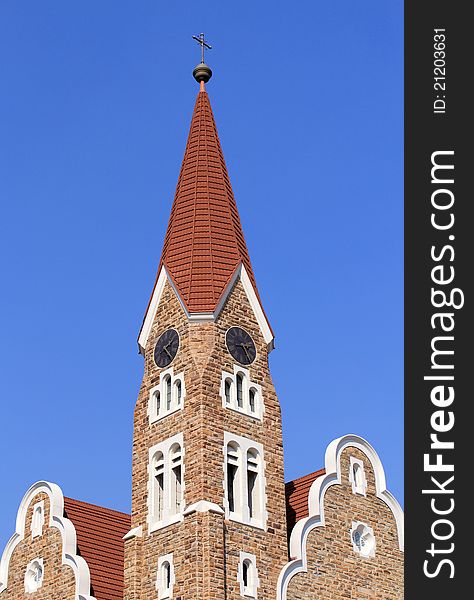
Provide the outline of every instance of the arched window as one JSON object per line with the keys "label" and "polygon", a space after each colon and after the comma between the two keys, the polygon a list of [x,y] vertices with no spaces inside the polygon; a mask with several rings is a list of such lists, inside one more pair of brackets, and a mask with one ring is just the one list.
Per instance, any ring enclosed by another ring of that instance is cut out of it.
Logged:
{"label": "arched window", "polygon": [[172,389],[171,378],[168,374],[165,379],[164,384],[165,393],[166,401],[166,411],[170,411],[171,407],[172,397]]}
{"label": "arched window", "polygon": [[256,559],[255,555],[241,551],[237,579],[240,584],[240,596],[247,598],[257,598],[257,589],[260,585],[256,565]]}
{"label": "arched window", "polygon": [[243,561],[242,566],[242,580],[243,578],[244,591],[246,592],[249,586],[249,577],[251,568],[251,564],[249,560],[248,559]]}
{"label": "arched window", "polygon": [[164,590],[164,591],[168,591],[170,587],[171,583],[171,567],[169,562],[165,561],[162,565],[162,582]]}
{"label": "arched window", "polygon": [[175,391],[176,405],[178,408],[181,404],[182,394],[182,384],[180,379],[178,379],[179,380],[176,380],[174,385],[175,387]]}
{"label": "arched window", "polygon": [[154,455],[152,463],[153,476],[152,487],[153,485],[152,494],[152,508],[153,516],[155,521],[161,521],[163,517],[164,501],[164,457],[162,452],[158,452]]}
{"label": "arched window", "polygon": [[173,554],[167,554],[167,555],[160,557],[158,561],[158,568],[156,582],[156,588],[158,592],[158,599],[161,600],[172,598],[173,590],[173,585],[175,581],[173,562]]}
{"label": "arched window", "polygon": [[225,400],[226,404],[229,405],[231,404],[231,399],[232,381],[228,378],[226,379],[225,380],[224,386]]}
{"label": "arched window", "polygon": [[155,407],[156,414],[159,415],[161,410],[161,405],[160,392],[159,390],[155,390],[153,394],[153,398]]}
{"label": "arched window", "polygon": [[239,372],[236,377],[237,399],[237,407],[239,408],[243,408],[243,375]]}
{"label": "arched window", "polygon": [[247,499],[249,515],[250,519],[260,519],[261,515],[260,505],[259,480],[259,456],[257,451],[253,448],[247,451]]}
{"label": "arched window", "polygon": [[226,467],[227,473],[227,496],[229,511],[231,513],[237,512],[240,508],[238,487],[239,455],[238,445],[232,442],[227,445],[227,463]]}
{"label": "arched window", "polygon": [[354,494],[366,496],[367,482],[364,470],[364,465],[363,461],[352,456],[351,455],[350,459],[349,482],[352,483],[352,490]]}
{"label": "arched window", "polygon": [[181,448],[179,444],[174,444],[170,450],[170,465],[171,469],[170,484],[171,489],[170,490],[171,499],[170,504],[171,514],[176,514],[180,512],[182,499],[182,459]]}
{"label": "arched window", "polygon": [[43,535],[42,534],[44,523],[44,501],[40,501],[35,504],[33,508],[33,511],[31,525],[32,538]]}
{"label": "arched window", "polygon": [[256,411],[256,407],[257,393],[254,387],[249,390],[249,408],[251,413],[255,413]]}
{"label": "arched window", "polygon": [[234,365],[234,373],[223,372],[222,376],[220,392],[223,408],[230,409],[258,420],[262,420],[264,407],[263,408],[261,385],[251,380],[249,371],[240,366]]}

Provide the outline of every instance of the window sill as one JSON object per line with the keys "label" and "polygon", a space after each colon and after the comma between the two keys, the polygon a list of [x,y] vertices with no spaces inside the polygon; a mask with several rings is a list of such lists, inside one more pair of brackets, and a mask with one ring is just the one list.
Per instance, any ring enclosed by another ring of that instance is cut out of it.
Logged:
{"label": "window sill", "polygon": [[177,412],[178,412],[183,409],[183,405],[177,407],[158,415],[150,415],[149,418],[149,423],[150,425],[157,422],[162,420],[168,416]]}
{"label": "window sill", "polygon": [[158,522],[148,523],[148,533],[150,534],[154,532],[165,528],[173,524],[180,522],[184,520],[183,513],[179,513],[171,516]]}

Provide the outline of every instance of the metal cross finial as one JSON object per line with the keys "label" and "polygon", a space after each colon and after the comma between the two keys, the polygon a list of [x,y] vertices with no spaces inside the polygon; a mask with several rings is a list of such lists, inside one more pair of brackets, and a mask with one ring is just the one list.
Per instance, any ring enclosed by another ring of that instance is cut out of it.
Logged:
{"label": "metal cross finial", "polygon": [[211,46],[206,42],[204,37],[204,33],[202,33],[198,36],[192,36],[194,40],[196,40],[201,46],[201,63],[204,63],[204,48],[211,49],[212,49],[212,46]]}

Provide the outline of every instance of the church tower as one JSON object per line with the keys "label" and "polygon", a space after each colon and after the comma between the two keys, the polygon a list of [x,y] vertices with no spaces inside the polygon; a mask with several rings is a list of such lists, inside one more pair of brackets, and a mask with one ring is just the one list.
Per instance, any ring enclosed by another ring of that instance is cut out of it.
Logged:
{"label": "church tower", "polygon": [[134,415],[133,466],[131,531],[125,536],[125,599],[228,600],[243,598],[274,599],[280,568],[288,561],[281,414],[269,369],[268,356],[273,346],[273,335],[261,303],[206,88],[212,70],[202,62],[193,73],[200,86],[193,113],[190,130],[154,288],[139,336],[139,347],[144,359],[144,375]]}

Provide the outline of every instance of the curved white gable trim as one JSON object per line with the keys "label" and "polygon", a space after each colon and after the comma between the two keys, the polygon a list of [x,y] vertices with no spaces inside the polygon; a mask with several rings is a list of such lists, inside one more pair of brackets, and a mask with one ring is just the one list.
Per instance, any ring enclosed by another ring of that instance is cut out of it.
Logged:
{"label": "curved white gable trim", "polygon": [[384,501],[393,513],[396,523],[400,551],[404,550],[404,516],[401,507],[396,499],[386,488],[385,474],[381,460],[375,450],[365,439],[353,434],[349,434],[332,441],[327,448],[325,455],[325,465],[326,473],[318,477],[311,486],[308,497],[309,516],[298,521],[293,528],[290,538],[290,554],[291,560],[285,566],[280,573],[277,585],[277,600],[286,600],[286,596],[288,585],[292,577],[298,573],[307,571],[307,558],[306,551],[308,535],[316,527],[325,526],[324,500],[326,491],[332,486],[341,483],[341,469],[340,458],[343,450],[349,447],[355,447],[361,450],[369,459],[374,470],[377,497]]}
{"label": "curved white gable trim", "polygon": [[62,540],[62,564],[71,567],[74,573],[76,585],[75,600],[96,600],[90,593],[90,573],[89,568],[85,560],[76,554],[77,548],[76,532],[73,523],[63,516],[64,512],[64,497],[62,491],[58,485],[44,481],[39,481],[30,487],[21,501],[17,515],[15,532],[7,543],[0,561],[0,594],[7,589],[9,566],[12,555],[16,547],[25,537],[26,517],[29,506],[36,495],[43,492],[48,495],[50,502],[50,512],[49,527],[55,527],[60,531]]}
{"label": "curved white gable trim", "polygon": [[146,346],[166,282],[169,281],[189,321],[194,322],[211,322],[216,320],[222,309],[229,294],[233,288],[236,281],[240,278],[242,284],[261,330],[264,339],[268,346],[269,350],[273,350],[274,337],[244,265],[240,263],[224,291],[214,312],[207,312],[197,313],[189,312],[184,304],[178,291],[173,283],[172,279],[168,275],[165,267],[163,266],[160,273],[138,338],[139,352],[144,355]]}

